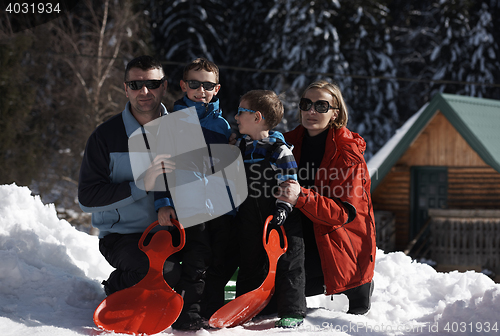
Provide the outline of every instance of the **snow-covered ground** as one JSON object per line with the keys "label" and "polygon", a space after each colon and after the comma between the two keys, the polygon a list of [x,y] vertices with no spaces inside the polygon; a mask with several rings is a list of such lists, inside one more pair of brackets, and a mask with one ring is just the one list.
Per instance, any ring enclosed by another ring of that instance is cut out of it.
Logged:
{"label": "snow-covered ground", "polygon": [[[27,336],[113,335],[97,328],[92,319],[94,310],[105,296],[100,283],[112,270],[98,251],[98,238],[74,229],[67,221],[58,219],[54,205],[44,205],[38,197],[32,197],[29,188],[12,185],[0,185],[0,336]],[[347,299],[342,295],[331,297],[320,296],[308,298],[308,315],[303,326],[293,330],[273,329],[275,317],[253,321],[243,326],[227,329],[191,332],[183,332],[166,329],[161,335],[186,334],[226,336],[231,335],[254,335],[296,333],[307,335],[465,335],[473,334],[500,335],[500,286],[484,274],[472,272],[460,273],[438,273],[428,265],[415,262],[400,252],[386,254],[380,249],[377,253],[372,309],[366,316],[347,315]]]}

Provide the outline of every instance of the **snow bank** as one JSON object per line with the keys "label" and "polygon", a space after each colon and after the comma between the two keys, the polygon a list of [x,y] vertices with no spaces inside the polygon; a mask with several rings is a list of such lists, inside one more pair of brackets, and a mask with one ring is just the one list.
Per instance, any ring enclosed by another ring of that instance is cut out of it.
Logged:
{"label": "snow bank", "polygon": [[[112,269],[98,252],[98,238],[76,230],[67,221],[58,219],[53,205],[44,205],[37,196],[32,197],[29,188],[12,185],[0,185],[0,334],[4,336],[36,335],[44,336],[102,335],[113,334],[96,329],[92,319],[93,311],[104,297],[100,282],[107,277]],[[472,272],[460,273],[439,273],[428,265],[415,262],[401,252],[386,254],[378,249],[375,270],[375,286],[371,311],[364,316],[346,315],[348,301],[342,294],[331,297],[319,296],[308,298],[308,315],[303,326],[294,330],[274,329],[275,316],[257,319],[245,325],[230,329],[191,332],[177,332],[169,328],[160,334],[167,335],[180,333],[202,335],[215,334],[219,336],[294,333],[309,335],[370,335],[448,335],[453,334],[468,335],[481,333],[486,335],[499,333],[498,316],[500,309],[500,287],[484,274]]]}

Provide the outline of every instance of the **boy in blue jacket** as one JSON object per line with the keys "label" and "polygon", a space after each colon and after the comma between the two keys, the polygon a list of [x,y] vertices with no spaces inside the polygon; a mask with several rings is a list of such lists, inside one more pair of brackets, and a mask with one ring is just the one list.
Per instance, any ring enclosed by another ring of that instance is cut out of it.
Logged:
{"label": "boy in blue jacket", "polygon": [[[218,242],[217,239],[225,239],[223,233],[230,229],[231,215],[224,215],[213,220],[186,228],[186,243],[184,248],[180,251],[182,263],[182,271],[180,280],[174,287],[177,292],[183,294],[184,300],[184,307],[179,317],[172,327],[181,330],[196,330],[208,326],[207,319],[201,317],[201,299],[204,291],[207,269],[216,254],[225,254],[225,251],[219,251],[218,247],[227,245]],[[229,123],[223,118],[217,94],[220,89],[219,78],[219,68],[212,62],[203,58],[197,58],[185,67],[180,85],[185,96],[174,103],[174,112],[195,106],[207,147],[211,144],[227,144],[232,133]],[[155,207],[158,212],[158,220],[161,225],[171,225],[170,218],[176,218],[175,207],[168,192],[155,192]],[[192,195],[191,201],[196,201],[198,195]],[[220,296],[224,295],[222,285],[222,290],[217,291]],[[210,294],[215,295],[214,291],[210,290]]]}

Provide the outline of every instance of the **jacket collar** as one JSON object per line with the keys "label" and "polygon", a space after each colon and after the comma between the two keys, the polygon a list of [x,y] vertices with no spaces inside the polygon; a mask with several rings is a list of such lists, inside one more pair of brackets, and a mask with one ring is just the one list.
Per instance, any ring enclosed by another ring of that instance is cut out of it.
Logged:
{"label": "jacket collar", "polygon": [[207,103],[195,102],[193,101],[188,98],[186,94],[182,99],[184,103],[187,107],[195,107],[197,113],[200,120],[209,116],[212,115],[216,118],[220,113],[219,104],[219,100],[216,95],[212,99],[210,103],[206,104]]}
{"label": "jacket collar", "polygon": [[[355,164],[361,161],[366,148],[366,144],[362,137],[358,134],[350,131],[345,126],[340,129],[330,128],[327,137],[324,159],[320,166],[326,166],[337,155],[341,155],[346,164],[349,165]],[[298,163],[300,160],[302,141],[305,135],[306,130],[301,124],[293,130],[285,134],[285,139],[295,146],[294,155]]]}
{"label": "jacket collar", "polygon": [[[127,102],[126,106],[122,113],[122,116],[127,135],[129,138],[138,128],[142,127],[132,114],[130,110],[130,102]],[[165,116],[163,115],[169,114],[168,113],[164,105],[161,102],[161,109],[160,116]]]}
{"label": "jacket collar", "polygon": [[245,141],[246,145],[257,143],[264,146],[271,146],[275,144],[276,143],[280,144],[284,144],[290,148],[291,149],[293,149],[293,146],[292,146],[287,143],[286,143],[284,135],[281,132],[273,130],[269,130],[269,136],[263,139],[259,140],[252,140],[252,138],[248,135],[243,135],[240,141]]}

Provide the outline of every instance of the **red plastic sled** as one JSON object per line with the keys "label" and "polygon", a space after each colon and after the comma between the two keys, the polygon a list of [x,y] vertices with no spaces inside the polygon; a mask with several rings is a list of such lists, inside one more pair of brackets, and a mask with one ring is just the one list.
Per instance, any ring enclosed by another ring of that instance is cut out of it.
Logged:
{"label": "red plastic sled", "polygon": [[264,309],[274,294],[275,284],[276,268],[278,260],[286,251],[288,246],[284,229],[281,225],[282,234],[283,232],[284,247],[280,247],[280,237],[278,232],[274,228],[270,231],[268,240],[266,239],[268,224],[274,216],[269,216],[266,221],[264,226],[263,243],[269,259],[269,273],[261,286],[254,290],[237,297],[223,306],[212,315],[209,321],[210,326],[215,328],[232,327],[243,324],[251,319]]}
{"label": "red plastic sled", "polygon": [[114,293],[104,299],[94,312],[94,322],[100,328],[118,333],[137,334],[155,334],[164,330],[173,324],[180,314],[183,306],[183,299],[166,282],[163,277],[163,266],[165,261],[169,256],[183,248],[185,243],[185,231],[178,221],[171,219],[180,232],[181,240],[178,246],[173,247],[171,234],[167,230],[158,231],[153,235],[149,244],[144,246],[144,240],[150,231],[157,225],[158,221],[151,224],[144,232],[139,242],[139,248],[146,253],[149,259],[149,269],[147,275],[140,282],[133,286]]}

